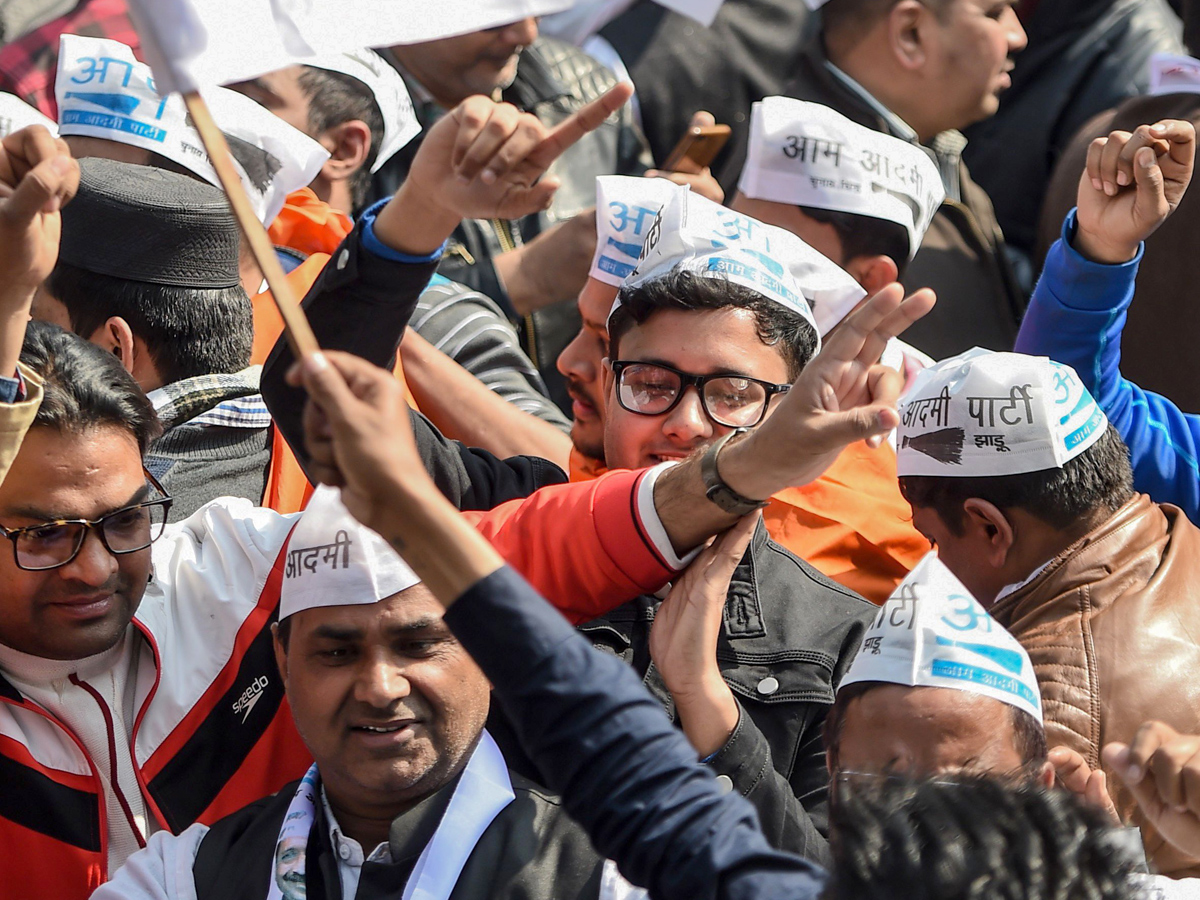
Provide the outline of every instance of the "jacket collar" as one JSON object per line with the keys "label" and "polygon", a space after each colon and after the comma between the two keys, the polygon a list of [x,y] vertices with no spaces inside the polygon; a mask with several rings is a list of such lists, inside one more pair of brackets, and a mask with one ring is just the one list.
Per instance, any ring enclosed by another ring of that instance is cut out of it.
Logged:
{"label": "jacket collar", "polygon": [[811,76],[818,80],[827,91],[831,91],[845,104],[857,110],[858,114],[851,117],[876,130],[922,148],[938,167],[947,198],[954,201],[962,200],[961,176],[962,154],[968,141],[959,131],[951,129],[936,135],[927,145],[920,142],[914,129],[899,116],[883,104],[859,82],[828,59],[819,35],[811,40],[804,54]]}
{"label": "jacket collar", "polygon": [[1136,541],[1138,546],[1155,539],[1171,529],[1160,507],[1145,494],[1137,494],[1096,528],[1076,541],[1021,583],[1003,591],[989,611],[1003,626],[1009,624],[1018,613],[1029,610],[1048,599],[1066,592],[1095,584],[1110,573],[1118,561],[1115,557]]}

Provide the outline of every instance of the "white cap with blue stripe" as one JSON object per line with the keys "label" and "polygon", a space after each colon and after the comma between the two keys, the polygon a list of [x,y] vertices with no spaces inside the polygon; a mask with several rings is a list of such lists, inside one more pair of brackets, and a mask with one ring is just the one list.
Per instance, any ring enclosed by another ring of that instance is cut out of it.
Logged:
{"label": "white cap with blue stripe", "polygon": [[897,432],[898,475],[903,476],[987,477],[1020,474],[1062,467],[1101,439],[1109,424],[1105,415],[1072,367],[1041,357],[974,348],[924,369],[917,375],[899,407],[901,422]]}
{"label": "white cap with blue stripe", "polygon": [[691,192],[681,192],[669,197],[647,235],[638,266],[623,286],[634,287],[665,276],[679,267],[701,277],[725,280],[741,285],[803,316],[822,335],[866,295],[854,278],[792,233],[731,210]]}
{"label": "white cap with blue stripe", "polygon": [[941,687],[984,695],[1025,711],[1041,722],[1043,718],[1041,695],[1030,658],[1019,642],[988,614],[932,551],[913,569],[879,611],[871,627],[866,631],[859,652],[838,689],[860,682],[878,682],[915,687]]}
{"label": "white cap with blue stripe", "polygon": [[596,177],[596,224],[597,244],[589,276],[618,288],[636,268],[646,236],[665,202],[675,194],[689,189],[662,178],[650,178],[612,175]]}

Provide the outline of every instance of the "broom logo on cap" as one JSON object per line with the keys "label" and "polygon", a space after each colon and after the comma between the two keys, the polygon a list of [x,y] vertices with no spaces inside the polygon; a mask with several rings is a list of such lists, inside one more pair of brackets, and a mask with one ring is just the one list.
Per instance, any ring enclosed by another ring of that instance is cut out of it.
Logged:
{"label": "broom logo on cap", "polygon": [[965,437],[964,428],[952,427],[914,436],[903,436],[901,448],[910,448],[945,464],[960,465]]}

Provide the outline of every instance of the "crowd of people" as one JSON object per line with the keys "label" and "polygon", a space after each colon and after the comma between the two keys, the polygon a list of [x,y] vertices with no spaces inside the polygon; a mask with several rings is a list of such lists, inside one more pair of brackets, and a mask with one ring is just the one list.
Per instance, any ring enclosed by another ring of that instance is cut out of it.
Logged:
{"label": "crowd of people", "polygon": [[1200,592],[1200,429],[1200,391],[1185,364],[1200,329],[1186,299],[1196,238],[1188,227],[1200,80],[1200,12],[1190,0],[924,0],[563,0],[554,14],[531,17],[523,0],[488,0],[512,17],[494,28],[418,43],[330,54],[204,93],[237,175],[321,349],[299,354],[266,276],[182,96],[160,95],[124,0],[0,3],[0,539],[0,699],[0,900],[639,900],[901,900],[1200,898]]}

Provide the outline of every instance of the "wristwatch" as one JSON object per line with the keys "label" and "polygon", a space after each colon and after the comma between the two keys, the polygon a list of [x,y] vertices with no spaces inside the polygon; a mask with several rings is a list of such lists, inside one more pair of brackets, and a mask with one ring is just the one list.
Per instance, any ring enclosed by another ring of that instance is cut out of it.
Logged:
{"label": "wristwatch", "polygon": [[746,498],[729,487],[719,476],[717,463],[719,454],[730,439],[749,430],[745,428],[738,428],[718,440],[709,447],[701,459],[701,475],[706,491],[706,497],[723,511],[732,515],[743,516],[766,507],[769,501]]}

